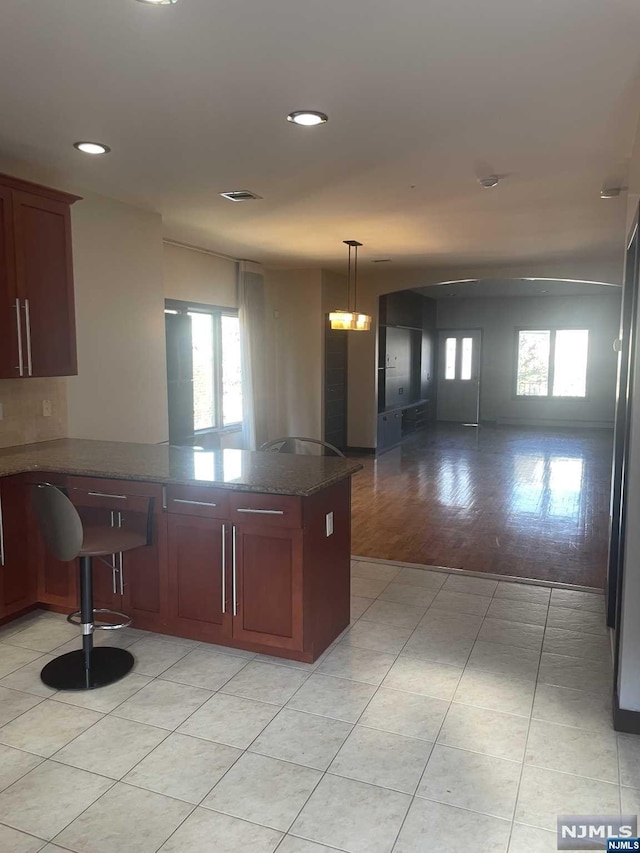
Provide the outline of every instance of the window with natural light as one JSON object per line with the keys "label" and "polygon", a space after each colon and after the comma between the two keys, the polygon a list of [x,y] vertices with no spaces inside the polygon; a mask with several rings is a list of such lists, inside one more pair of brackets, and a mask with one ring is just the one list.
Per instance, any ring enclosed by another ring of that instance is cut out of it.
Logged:
{"label": "window with natural light", "polygon": [[213,429],[216,423],[216,412],[214,386],[213,328],[213,318],[211,314],[188,312],[191,320],[193,372],[194,420],[194,430]]}
{"label": "window with natural light", "polygon": [[461,357],[461,372],[460,376],[461,380],[470,380],[472,376],[473,346],[473,339],[469,337],[462,338]]}
{"label": "window with natural light", "polygon": [[168,325],[167,352],[178,353],[179,375],[170,377],[169,390],[175,396],[169,402],[179,409],[193,398],[192,426],[190,430],[185,425],[190,419],[180,417],[180,428],[187,433],[202,433],[241,426],[243,416],[240,324],[237,312],[229,309],[169,300],[164,311],[168,318],[183,318],[176,326],[172,320]]}
{"label": "window with natural light", "polygon": [[457,338],[451,337],[446,339],[445,346],[445,379],[450,380],[455,379],[456,371],[456,362]]}
{"label": "window with natural light", "polygon": [[516,386],[516,396],[567,398],[585,398],[587,391],[587,376],[589,331],[582,329],[552,329],[550,330],[519,330],[518,335]]}

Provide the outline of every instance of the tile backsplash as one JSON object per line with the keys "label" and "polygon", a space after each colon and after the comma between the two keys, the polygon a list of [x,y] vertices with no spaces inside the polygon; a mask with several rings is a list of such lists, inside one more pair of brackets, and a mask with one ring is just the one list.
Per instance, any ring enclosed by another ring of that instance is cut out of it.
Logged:
{"label": "tile backsplash", "polygon": [[[67,413],[67,383],[65,378],[33,378],[29,379],[0,379],[0,405],[2,409],[0,423],[0,447],[4,447],[66,437],[68,432]],[[50,405],[51,415],[45,416],[43,412],[43,404],[47,401]]]}

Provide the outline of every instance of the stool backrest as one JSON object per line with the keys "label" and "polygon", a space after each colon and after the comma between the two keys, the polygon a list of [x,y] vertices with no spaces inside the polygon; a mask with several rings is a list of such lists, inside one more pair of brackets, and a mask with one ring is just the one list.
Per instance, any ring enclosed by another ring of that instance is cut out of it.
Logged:
{"label": "stool backrest", "polygon": [[47,547],[53,556],[62,561],[69,561],[75,559],[82,548],[84,534],[81,519],[76,509],[65,493],[54,485],[43,483],[32,486],[31,490],[33,506],[41,534]]}

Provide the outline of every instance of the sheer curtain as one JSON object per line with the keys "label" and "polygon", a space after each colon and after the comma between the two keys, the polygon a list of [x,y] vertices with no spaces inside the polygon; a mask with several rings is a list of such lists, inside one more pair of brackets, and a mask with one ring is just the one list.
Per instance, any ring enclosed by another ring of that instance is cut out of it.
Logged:
{"label": "sheer curtain", "polygon": [[255,450],[267,439],[267,408],[265,370],[266,330],[264,280],[261,268],[257,265],[247,261],[240,261],[238,275],[238,299],[242,353],[243,395],[243,445],[246,449]]}

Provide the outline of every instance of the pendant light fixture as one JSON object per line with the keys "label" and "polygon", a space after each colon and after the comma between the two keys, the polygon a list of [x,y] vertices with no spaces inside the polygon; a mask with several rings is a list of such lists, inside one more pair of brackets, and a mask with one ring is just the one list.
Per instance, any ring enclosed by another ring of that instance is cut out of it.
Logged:
{"label": "pendant light fixture", "polygon": [[[373,318],[367,314],[357,313],[357,271],[358,249],[363,244],[355,240],[342,241],[348,246],[348,309],[340,309],[329,313],[330,327],[335,330],[366,331],[370,330]],[[352,249],[354,257],[352,278]]]}

